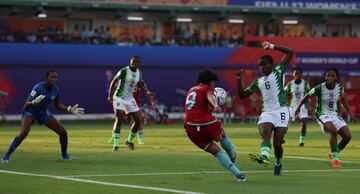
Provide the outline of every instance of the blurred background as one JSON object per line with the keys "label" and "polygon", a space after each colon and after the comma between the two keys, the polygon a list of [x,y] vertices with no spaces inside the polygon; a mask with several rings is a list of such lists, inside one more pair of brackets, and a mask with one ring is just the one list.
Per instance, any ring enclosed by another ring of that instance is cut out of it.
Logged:
{"label": "blurred background", "polygon": [[[245,85],[250,84],[259,74],[257,63],[258,58],[265,54],[272,54],[277,64],[281,60],[282,54],[274,51],[265,51],[258,45],[265,40],[277,44],[282,44],[294,49],[296,54],[286,74],[286,84],[292,77],[292,67],[302,67],[304,77],[313,87],[323,81],[325,69],[332,67],[338,68],[341,73],[341,82],[344,86],[351,109],[355,115],[360,116],[359,94],[360,89],[360,2],[356,0],[299,0],[295,2],[288,0],[259,1],[253,0],[63,0],[0,0],[0,120],[18,120],[24,103],[32,88],[36,83],[44,80],[46,71],[53,69],[58,70],[60,88],[62,93],[61,102],[67,105],[78,103],[87,110],[83,119],[105,119],[112,118],[112,106],[106,101],[108,86],[113,76],[121,68],[129,64],[130,57],[137,54],[142,58],[141,69],[148,87],[155,92],[160,111],[169,118],[165,121],[145,105],[148,104],[143,94],[144,109],[150,122],[172,123],[182,118],[186,91],[196,83],[197,72],[203,68],[213,68],[220,74],[220,80],[218,85],[228,91],[232,98],[227,105],[228,111],[233,119],[248,121],[256,120],[261,111],[259,95],[254,95],[245,100],[241,100],[236,96],[235,79],[234,73],[240,69],[246,69]],[[60,119],[76,119],[71,115],[59,115]],[[58,114],[64,113],[53,111]]]}

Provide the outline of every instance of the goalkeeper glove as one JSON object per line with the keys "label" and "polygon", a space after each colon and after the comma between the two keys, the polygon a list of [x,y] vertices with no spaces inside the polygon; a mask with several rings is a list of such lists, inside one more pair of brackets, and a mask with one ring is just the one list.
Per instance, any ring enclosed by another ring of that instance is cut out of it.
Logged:
{"label": "goalkeeper glove", "polygon": [[73,105],[75,106],[69,106],[67,107],[67,111],[72,113],[76,115],[78,117],[80,117],[83,113],[84,115],[84,108],[78,107],[78,104]]}
{"label": "goalkeeper glove", "polygon": [[45,97],[45,95],[40,95],[38,96],[33,100],[30,102],[34,105],[35,105],[41,102]]}

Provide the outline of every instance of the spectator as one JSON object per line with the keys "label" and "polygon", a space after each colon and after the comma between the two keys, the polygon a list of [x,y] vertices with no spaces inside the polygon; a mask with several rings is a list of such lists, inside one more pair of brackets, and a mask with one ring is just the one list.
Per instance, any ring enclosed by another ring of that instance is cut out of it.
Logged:
{"label": "spectator", "polygon": [[89,43],[89,38],[88,40],[87,34],[86,25],[82,25],[82,27],[80,33],[81,42],[87,44]]}
{"label": "spectator", "polygon": [[157,103],[157,111],[159,119],[158,118],[158,123],[162,124],[166,124],[168,119],[168,115],[167,106],[165,104],[161,103]]}
{"label": "spectator", "polygon": [[36,43],[37,41],[37,36],[33,33],[32,32],[30,33],[26,36],[26,42],[32,43]]}
{"label": "spectator", "polygon": [[37,39],[38,43],[44,43],[45,38],[44,38],[46,35],[46,31],[45,27],[41,24],[38,29]]}
{"label": "spectator", "polygon": [[192,36],[192,34],[189,25],[188,27],[187,25],[186,30],[184,30],[183,35],[184,38],[186,43],[189,44],[190,43],[190,39]]}
{"label": "spectator", "polygon": [[52,41],[54,39],[55,33],[55,29],[54,28],[50,26],[48,29],[47,35],[49,40]]}
{"label": "spectator", "polygon": [[74,43],[79,43],[81,42],[80,33],[81,33],[79,27],[79,26],[77,23],[74,27],[74,29],[71,34],[71,37]]}

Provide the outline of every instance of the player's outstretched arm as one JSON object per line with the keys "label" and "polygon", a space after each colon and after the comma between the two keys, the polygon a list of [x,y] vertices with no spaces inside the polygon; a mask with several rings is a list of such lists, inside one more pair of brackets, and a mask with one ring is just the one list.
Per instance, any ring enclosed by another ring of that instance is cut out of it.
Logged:
{"label": "player's outstretched arm", "polygon": [[340,98],[341,102],[349,114],[350,114],[352,121],[357,122],[357,120],[351,111],[347,101],[344,93],[342,94],[341,94]]}
{"label": "player's outstretched arm", "polygon": [[300,104],[296,107],[295,111],[295,115],[297,115],[300,111],[301,106],[310,98],[310,95],[308,94],[306,94],[302,99],[300,102]]}
{"label": "player's outstretched arm", "polygon": [[237,81],[237,88],[238,96],[242,99],[243,99],[251,95],[254,92],[252,92],[248,90],[244,90],[242,84],[242,82],[244,70],[243,69],[241,70],[235,74]]}

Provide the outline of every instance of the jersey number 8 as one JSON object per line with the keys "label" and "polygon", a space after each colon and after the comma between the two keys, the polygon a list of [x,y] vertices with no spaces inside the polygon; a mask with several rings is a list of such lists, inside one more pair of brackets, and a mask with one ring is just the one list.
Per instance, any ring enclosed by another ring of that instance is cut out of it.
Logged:
{"label": "jersey number 8", "polygon": [[268,80],[266,83],[265,81],[265,87],[267,90],[270,89],[270,84]]}

